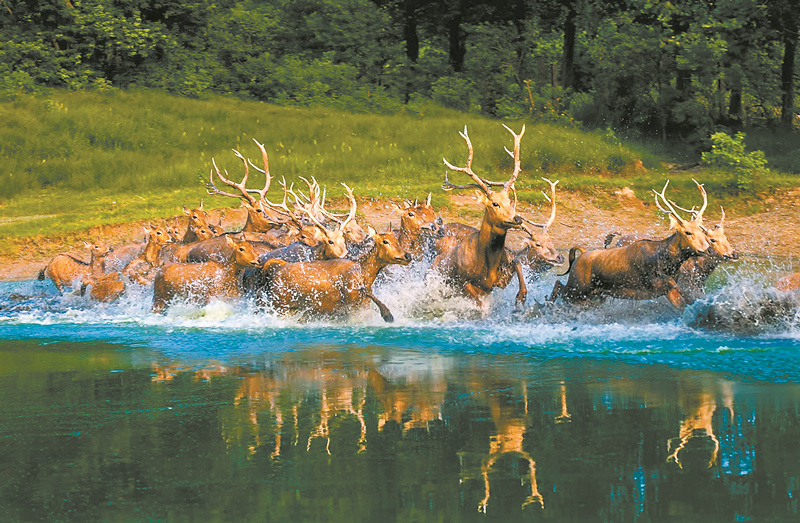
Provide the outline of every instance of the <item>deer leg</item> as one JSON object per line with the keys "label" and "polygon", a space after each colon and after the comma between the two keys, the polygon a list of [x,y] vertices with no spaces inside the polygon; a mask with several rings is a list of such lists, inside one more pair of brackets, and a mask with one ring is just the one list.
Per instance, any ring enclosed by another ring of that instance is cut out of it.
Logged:
{"label": "deer leg", "polygon": [[518,261],[514,261],[514,265],[519,284],[519,290],[516,297],[515,308],[518,311],[523,309],[524,307],[527,296],[527,289],[524,277],[522,268],[522,264]]}
{"label": "deer leg", "polygon": [[677,309],[681,310],[685,307],[686,303],[682,294],[680,290],[676,287],[670,290],[666,295],[671,304]]}
{"label": "deer leg", "polygon": [[394,318],[388,307],[375,297],[371,290],[365,291],[365,296],[369,297],[378,307],[383,320],[390,323],[394,321]]}
{"label": "deer leg", "polygon": [[562,291],[566,287],[560,280],[556,280],[553,290],[550,295],[545,301],[554,303]]}

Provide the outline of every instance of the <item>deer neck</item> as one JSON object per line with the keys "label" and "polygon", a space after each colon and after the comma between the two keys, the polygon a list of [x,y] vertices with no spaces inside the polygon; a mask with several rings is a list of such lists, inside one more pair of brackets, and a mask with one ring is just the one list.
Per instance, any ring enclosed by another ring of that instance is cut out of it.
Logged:
{"label": "deer neck", "polygon": [[198,237],[195,231],[193,226],[190,225],[181,241],[182,244],[186,244],[191,243],[198,241]]}
{"label": "deer neck", "polygon": [[105,256],[96,256],[93,252],[90,257],[90,269],[93,275],[102,275],[105,271]]}
{"label": "deer neck", "polygon": [[159,255],[161,249],[161,245],[153,241],[148,241],[145,247],[143,255],[144,260],[151,265],[155,265]]}
{"label": "deer neck", "polygon": [[364,280],[367,285],[371,285],[377,277],[379,272],[389,264],[380,260],[378,254],[378,246],[376,245],[360,259],[358,263],[361,267],[361,271],[364,277]]}
{"label": "deer neck", "polygon": [[505,242],[507,234],[506,230],[492,225],[484,214],[484,217],[478,235],[478,245],[479,251],[485,255],[485,259],[493,266],[500,263],[501,259],[505,254]]}
{"label": "deer neck", "polygon": [[667,273],[672,275],[676,274],[682,263],[694,254],[689,249],[682,247],[682,239],[680,233],[676,231],[674,234],[659,243],[659,257],[663,267]]}

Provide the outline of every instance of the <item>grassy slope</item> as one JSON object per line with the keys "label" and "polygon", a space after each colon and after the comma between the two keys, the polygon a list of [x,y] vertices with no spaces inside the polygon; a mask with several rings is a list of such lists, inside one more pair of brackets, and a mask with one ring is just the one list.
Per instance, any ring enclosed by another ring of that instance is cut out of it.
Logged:
{"label": "grassy slope", "polygon": [[[260,154],[252,139],[265,143],[272,176],[302,184],[298,177],[315,177],[329,189],[329,197],[335,201],[342,196],[341,181],[350,184],[357,196],[372,198],[417,198],[433,192],[435,206],[450,203],[440,185],[445,171],[442,156],[459,166],[466,162],[466,146],[457,133],[467,125],[475,150],[473,171],[489,179],[504,180],[510,172],[512,160],[502,149],[514,142],[498,121],[434,107],[422,114],[371,115],[342,113],[320,108],[291,108],[225,98],[192,100],[149,91],[139,92],[53,92],[46,96],[23,96],[0,104],[0,208],[0,254],[6,254],[26,237],[76,235],[92,226],[167,217],[179,214],[182,205],[194,207],[201,199],[211,208],[239,205],[234,199],[207,196],[204,185],[212,168],[212,158],[237,181],[244,169],[230,149],[237,149],[261,166]],[[541,200],[542,176],[561,180],[559,188],[581,192],[606,193],[625,185],[643,190],[661,186],[668,177],[673,180],[671,194],[680,200],[683,193],[697,194],[690,179],[697,173],[670,173],[660,163],[668,159],[643,147],[620,143],[615,137],[529,121],[522,145],[523,173],[517,183],[521,200]],[[733,178],[722,172],[703,179],[711,194],[725,193]],[[798,176],[775,174],[759,182],[759,191],[777,185],[798,185]],[[263,187],[264,176],[251,169],[251,187]],[[279,185],[274,183],[269,195],[278,200],[282,197]],[[466,176],[455,173],[450,178],[455,183],[468,183]],[[518,132],[524,122],[504,122]],[[634,167],[641,159],[644,169]]]}

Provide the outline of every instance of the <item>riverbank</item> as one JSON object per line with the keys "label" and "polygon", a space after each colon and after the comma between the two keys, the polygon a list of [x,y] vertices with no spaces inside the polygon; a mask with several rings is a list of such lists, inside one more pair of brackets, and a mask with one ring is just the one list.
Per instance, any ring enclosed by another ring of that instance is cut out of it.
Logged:
{"label": "riverbank", "polygon": [[[556,247],[565,251],[576,244],[588,249],[601,248],[606,235],[611,232],[648,234],[657,237],[668,236],[668,222],[655,211],[650,196],[624,189],[617,192],[611,200],[560,192],[557,197],[557,219],[550,232]],[[746,215],[733,208],[726,208],[725,231],[732,245],[744,256],[800,260],[800,187],[767,197],[763,202],[764,212]],[[35,279],[40,269],[56,254],[68,252],[87,258],[82,242],[100,239],[115,247],[143,240],[142,222],[92,228],[83,237],[75,236],[59,238],[33,238],[21,245],[16,256],[0,256],[0,281],[14,281]],[[390,200],[359,200],[360,222],[371,224],[380,230],[390,223],[400,223],[397,213]],[[472,195],[452,195],[450,208],[437,209],[446,222],[458,221],[474,225],[480,224],[480,208]],[[211,211],[212,221],[221,218],[225,230],[235,230],[244,224],[244,211],[240,209],[219,209]],[[549,208],[544,205],[538,207],[521,204],[518,211],[527,218],[541,222],[548,216]],[[712,199],[706,212],[706,226],[716,225],[720,217],[719,204]],[[519,245],[525,237],[515,230],[509,236],[510,245]]]}

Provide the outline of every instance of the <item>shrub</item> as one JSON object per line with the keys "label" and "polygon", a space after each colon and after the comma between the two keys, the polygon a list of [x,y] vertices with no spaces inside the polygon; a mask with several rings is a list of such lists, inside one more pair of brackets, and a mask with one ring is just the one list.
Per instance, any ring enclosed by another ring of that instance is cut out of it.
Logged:
{"label": "shrub", "polygon": [[711,150],[702,153],[702,162],[708,166],[732,171],[735,176],[737,190],[744,192],[753,190],[756,176],[765,174],[767,161],[763,152],[759,150],[746,153],[745,148],[745,133],[739,132],[734,137],[719,131],[711,136],[712,146]]}

